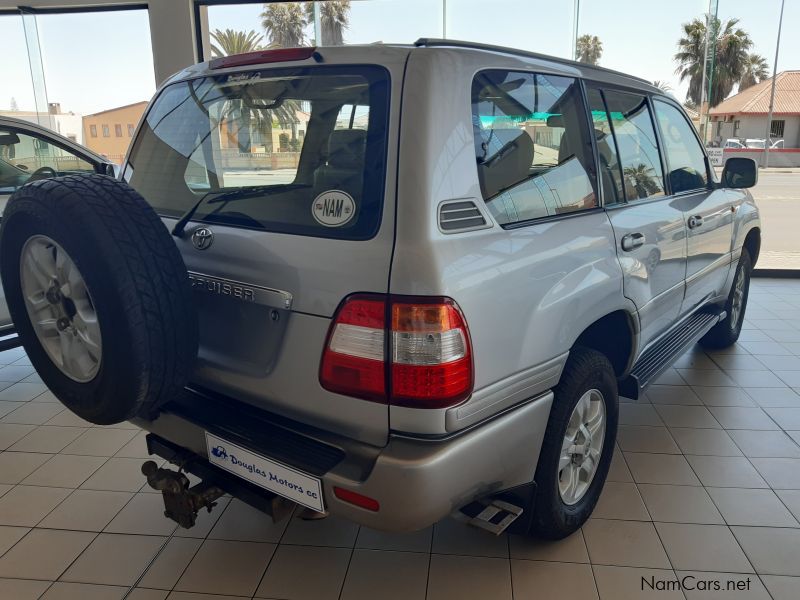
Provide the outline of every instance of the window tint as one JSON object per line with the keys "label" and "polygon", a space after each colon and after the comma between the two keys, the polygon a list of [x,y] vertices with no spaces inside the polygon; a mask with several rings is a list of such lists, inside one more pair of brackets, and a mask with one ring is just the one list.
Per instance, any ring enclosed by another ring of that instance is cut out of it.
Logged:
{"label": "window tint", "polygon": [[668,175],[672,194],[706,187],[708,182],[708,176],[704,154],[690,124],[679,109],[668,103],[657,101],[654,104],[657,118],[662,136],[668,169]]}
{"label": "window tint", "polygon": [[663,175],[654,128],[646,98],[640,95],[608,90],[603,90],[603,95],[610,123],[620,160],[625,197],[627,201],[664,195]]}
{"label": "window tint", "polygon": [[592,117],[595,140],[598,148],[599,162],[599,175],[602,181],[602,186],[604,197],[604,204],[608,205],[625,201],[623,187],[622,170],[610,123],[601,92],[590,87],[587,91],[588,102]]}
{"label": "window tint", "polygon": [[571,78],[548,75],[493,70],[479,73],[474,79],[472,91],[473,125],[477,167],[482,194],[490,211],[501,225],[593,208],[598,205],[593,183],[593,160],[586,142],[587,126],[578,82]]}

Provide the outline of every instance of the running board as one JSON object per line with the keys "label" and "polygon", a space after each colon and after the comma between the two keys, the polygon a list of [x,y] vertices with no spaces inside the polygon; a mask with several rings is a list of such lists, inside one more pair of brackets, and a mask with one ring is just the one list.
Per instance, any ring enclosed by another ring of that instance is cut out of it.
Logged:
{"label": "running board", "polygon": [[725,310],[718,312],[701,311],[692,315],[684,321],[655,345],[647,350],[635,363],[631,372],[627,377],[619,382],[619,394],[627,398],[638,399],[644,390],[666,370],[683,354],[710,330],[715,325],[726,318]]}

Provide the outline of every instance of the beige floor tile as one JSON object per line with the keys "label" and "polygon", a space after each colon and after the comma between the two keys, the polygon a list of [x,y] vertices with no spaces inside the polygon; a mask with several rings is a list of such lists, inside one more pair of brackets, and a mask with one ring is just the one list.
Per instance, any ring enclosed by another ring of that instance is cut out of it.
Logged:
{"label": "beige floor tile", "polygon": [[507,535],[497,536],[453,519],[447,518],[434,525],[432,552],[439,554],[451,554],[508,558],[509,554]]}
{"label": "beige floor tile", "polygon": [[280,539],[288,525],[290,519],[285,519],[277,523],[273,522],[272,517],[234,498],[226,508],[209,535],[209,539],[219,539],[277,543]]}
{"label": "beige floor tile", "polygon": [[651,521],[650,516],[634,483],[606,482],[601,495],[592,515],[597,518],[628,520]]}
{"label": "beige floor tile", "polygon": [[680,454],[680,450],[668,431],[666,427],[638,426],[619,426],[617,442],[623,451],[628,452],[662,453],[667,454]]}
{"label": "beige floor tile", "polygon": [[711,406],[708,409],[719,423],[727,430],[743,429],[756,430],[777,430],[778,426],[775,423],[761,408],[757,407],[721,406]]}
{"label": "beige floor tile", "polygon": [[745,387],[744,390],[757,404],[763,408],[780,407],[800,407],[800,395],[789,388],[771,388]]}
{"label": "beige floor tile", "polygon": [[139,490],[146,481],[141,472],[142,460],[129,458],[113,458],[109,459],[88,479],[80,486],[85,489],[135,492]]}
{"label": "beige floor tile", "polygon": [[[35,383],[15,383],[15,384],[0,391],[0,401],[27,402],[44,393],[48,389],[43,384]],[[61,405],[56,413],[50,414],[52,416],[65,408]],[[41,424],[42,422],[30,422],[33,424]],[[30,415],[37,414],[33,410]],[[9,422],[20,422],[18,421],[6,421]]]}
{"label": "beige floor tile", "polygon": [[[733,387],[737,384],[731,377],[721,370],[699,369],[676,369],[684,381],[693,387],[702,386],[716,387],[721,386],[728,386]],[[737,372],[731,371],[732,374]],[[748,371],[744,373],[752,373]]]}
{"label": "beige floor tile", "polygon": [[724,520],[704,488],[692,486],[680,486],[639,484],[639,490],[654,521],[685,523],[712,524],[725,524]]}
{"label": "beige floor tile", "polygon": [[800,458],[800,448],[786,433],[779,431],[730,430],[730,436],[746,456],[753,458],[761,458],[765,457],[774,458],[782,457],[791,458]]}
{"label": "beige floor tile", "polygon": [[512,560],[511,564],[513,592],[515,598],[546,598],[550,600],[573,600],[577,598],[588,600],[598,598],[593,575],[590,565],[570,563],[547,562],[520,560]]}
{"label": "beige floor tile", "polygon": [[649,387],[646,392],[646,396],[649,401],[654,404],[679,405],[701,405],[701,401],[697,394],[687,385],[660,385],[656,384]]}
{"label": "beige floor tile", "polygon": [[22,527],[0,526],[0,556],[1,556],[12,547],[30,531],[30,528]]}
{"label": "beige floor tile", "polygon": [[632,482],[633,479],[622,454],[618,447],[615,447],[607,478],[607,481],[626,482]]}
{"label": "beige floor tile", "polygon": [[66,447],[63,452],[67,454],[88,455],[92,456],[111,457],[117,452],[126,444],[131,441],[136,434],[134,430],[127,429],[106,428],[90,428],[82,435]]}
{"label": "beige floor tile", "polygon": [[135,495],[118,513],[105,528],[105,532],[112,533],[151,535],[169,535],[176,527],[176,523],[164,516],[164,504],[161,495],[140,493]]}
{"label": "beige floor tile", "polygon": [[769,370],[766,366],[754,356],[750,355],[745,355],[735,354],[733,355],[718,355],[713,358],[713,362],[725,371],[740,370],[754,370],[758,371]]}
{"label": "beige floor tile", "polygon": [[797,556],[797,550],[800,546],[800,529],[756,527],[742,527],[736,526],[730,528],[758,574],[800,576],[800,561]]}
{"label": "beige floor tile", "polygon": [[429,559],[427,555],[405,552],[392,552],[361,549],[356,549],[350,562],[340,600],[374,600],[378,594],[382,600],[411,600],[425,597]]}
{"label": "beige floor tile", "polygon": [[[35,425],[13,424],[0,423],[0,450],[4,450],[12,445],[27,435],[37,427]],[[3,414],[2,402],[0,402],[0,415]]]}
{"label": "beige floor tile", "polygon": [[183,537],[205,539],[210,533],[214,526],[225,510],[231,499],[230,497],[223,497],[217,500],[217,506],[209,513],[207,510],[199,511],[195,525],[191,529],[186,529],[179,527],[174,534],[177,537]]}
{"label": "beige floor tile", "polygon": [[11,600],[38,600],[51,584],[49,581],[39,581],[18,579],[6,578],[0,579],[0,598]]}
{"label": "beige floor tile", "polygon": [[8,451],[0,453],[0,483],[7,484],[17,484],[49,460],[54,455],[48,454],[13,452]]}
{"label": "beige floor tile", "polygon": [[118,457],[137,458],[146,459],[150,458],[150,454],[148,453],[145,439],[147,435],[147,431],[140,431],[114,455]]}
{"label": "beige floor tile", "polygon": [[60,454],[53,457],[23,480],[24,484],[56,487],[77,488],[103,465],[106,459],[101,457],[79,456]]}
{"label": "beige floor tile", "polygon": [[89,546],[61,577],[62,581],[68,581],[109,585],[131,586],[144,570],[149,561],[153,558],[165,540],[163,537],[136,535],[123,535],[100,533]]}
{"label": "beige floor tile", "polygon": [[[135,588],[129,595],[126,600],[166,600],[169,592],[161,590],[148,589],[144,588]],[[206,595],[200,600],[214,600],[214,596]]]}
{"label": "beige floor tile", "polygon": [[729,525],[780,527],[800,527],[797,521],[772,490],[764,489],[713,488],[707,488],[707,491]]}
{"label": "beige floor tile", "polygon": [[[256,592],[256,596],[263,598],[285,598],[289,600],[334,600],[338,598],[347,572],[352,550],[344,548],[309,546],[279,546]],[[314,576],[308,577],[311,572]]]}
{"label": "beige floor tile", "polygon": [[737,385],[744,387],[766,387],[781,388],[787,386],[782,380],[772,372],[768,371],[731,371],[730,375]]}
{"label": "beige floor tile", "polygon": [[[214,594],[253,595],[275,551],[275,544],[218,540],[206,540],[203,544],[175,586],[176,590]],[[305,573],[303,577],[308,577],[309,573]]]}
{"label": "beige floor tile", "polygon": [[280,542],[284,544],[311,546],[331,546],[353,548],[358,532],[358,525],[352,522],[335,517],[329,517],[318,520],[304,520],[292,517]]}
{"label": "beige floor tile", "polygon": [[687,384],[680,376],[675,368],[669,368],[656,379],[653,383],[655,385],[672,385],[683,386]]}
{"label": "beige floor tile", "polygon": [[81,427],[92,427],[93,424],[79,417],[70,410],[65,410],[50,419],[44,424],[49,425],[66,426]]}
{"label": "beige floor tile", "polygon": [[[43,393],[37,396],[30,401],[33,402],[40,402],[59,403],[60,401],[55,395],[52,391],[48,390]],[[40,377],[37,374],[27,377],[23,382],[30,383],[43,383]]]}
{"label": "beige floor tile", "polygon": [[772,419],[784,430],[800,430],[800,407],[769,408],[765,409]]}
{"label": "beige floor tile", "polygon": [[675,573],[671,570],[665,570],[593,565],[593,571],[601,600],[684,600],[684,595],[673,587],[666,587],[662,589],[658,586],[674,585],[677,580]]}
{"label": "beige floor tile", "polygon": [[167,600],[241,600],[241,596],[235,596],[211,594],[187,592],[173,591],[168,595]]}
{"label": "beige floor tile", "polygon": [[[2,418],[2,422],[9,423],[40,425],[44,424],[49,420],[61,412],[65,410],[61,404],[45,403],[25,402],[18,408],[10,412]],[[34,384],[16,384],[19,385],[36,385]],[[9,390],[4,390],[1,394]]]}
{"label": "beige floor tile", "polygon": [[430,552],[432,541],[433,527],[429,527],[419,531],[408,533],[391,533],[374,530],[361,525],[356,542],[356,548],[426,553]]}
{"label": "beige floor tile", "polygon": [[69,495],[72,490],[68,489],[18,485],[0,497],[0,524],[5,525],[33,527],[40,521]]}
{"label": "beige floor tile", "polygon": [[95,534],[84,532],[66,531],[42,529],[33,529],[0,559],[0,577],[12,577],[55,581],[91,542]]}
{"label": "beige floor tile", "polygon": [[544,540],[528,536],[514,535],[509,536],[510,556],[515,559],[583,563],[590,563],[582,531],[578,531],[561,540]]}
{"label": "beige floor tile", "polygon": [[184,571],[191,561],[202,544],[202,540],[190,538],[179,538],[175,537],[169,541],[163,551],[149,568],[143,578],[139,583],[140,587],[171,590],[175,585]]}
{"label": "beige floor tile", "polygon": [[763,488],[768,487],[766,483],[747,459],[742,457],[696,456],[691,455],[686,457],[692,468],[705,486],[718,487]]}
{"label": "beige floor tile", "polygon": [[[19,402],[4,401],[0,401],[0,417],[4,416],[17,409],[23,404]],[[0,382],[0,389],[2,389],[6,384]],[[7,425],[7,424],[0,422],[0,425]]]}
{"label": "beige floor tile", "polygon": [[74,530],[100,532],[129,501],[133,497],[131,493],[87,490],[75,490],[39,523],[39,527]]}
{"label": "beige floor tile", "polygon": [[87,429],[83,428],[48,426],[39,426],[10,447],[9,450],[20,452],[57,453],[76,439]]}
{"label": "beige floor tile", "polygon": [[726,431],[717,429],[675,428],[671,428],[670,433],[684,454],[727,456],[740,456],[743,454]]}
{"label": "beige floor tile", "polygon": [[[771,600],[770,595],[760,580],[756,575],[745,573],[741,574],[722,572],[678,571],[678,575],[686,584],[685,593],[687,600]],[[714,585],[717,581],[720,587],[719,591],[714,590]]]}
{"label": "beige floor tile", "polygon": [[755,401],[751,398],[739,387],[699,387],[694,389],[703,404],[708,407],[717,406],[728,406],[751,407],[756,406]]}
{"label": "beige floor tile", "polygon": [[0,382],[7,382],[16,383],[25,378],[35,373],[35,369],[33,367],[20,365],[11,365],[0,368]]}
{"label": "beige floor tile", "polygon": [[675,368],[704,369],[709,369],[716,370],[721,367],[704,352],[694,349],[687,351],[687,352],[676,360],[674,364]]}
{"label": "beige floor tile", "polygon": [[800,577],[777,576],[765,575],[761,577],[771,595],[773,600],[797,600],[800,596]]}
{"label": "beige floor tile", "polygon": [[800,522],[800,490],[775,490],[775,492],[784,504],[792,513],[796,519]]}
{"label": "beige floor tile", "polygon": [[429,571],[427,600],[485,600],[489,598],[493,600],[511,600],[512,594],[510,565],[507,559],[496,558],[432,554]]}
{"label": "beige floor tile", "polygon": [[684,457],[680,455],[673,455],[638,453],[624,453],[625,459],[634,479],[638,483],[647,483],[681,485],[701,485],[698,479]]}
{"label": "beige floor tile", "polygon": [[799,446],[800,444],[800,431],[788,431],[786,432]]}
{"label": "beige floor tile", "polygon": [[800,489],[800,459],[790,458],[752,458],[751,462],[766,481],[772,489]]}
{"label": "beige floor tile", "polygon": [[622,403],[619,406],[619,425],[638,425],[661,426],[664,424],[652,404]]}
{"label": "beige floor tile", "polygon": [[652,523],[598,519],[592,518],[582,527],[591,562],[597,564],[654,568],[671,568],[668,559]]}
{"label": "beige floor tile", "polygon": [[42,600],[113,600],[122,599],[127,591],[127,588],[119,586],[112,586],[65,582],[55,582],[42,597]]}
{"label": "beige floor tile", "polygon": [[704,406],[656,405],[656,410],[666,425],[670,427],[716,428],[720,427],[719,423],[713,417],[708,408]]}
{"label": "beige floor tile", "polygon": [[655,523],[657,531],[675,570],[719,571],[743,573],[753,572],[752,567],[727,526],[723,525],[707,525],[676,523]]}

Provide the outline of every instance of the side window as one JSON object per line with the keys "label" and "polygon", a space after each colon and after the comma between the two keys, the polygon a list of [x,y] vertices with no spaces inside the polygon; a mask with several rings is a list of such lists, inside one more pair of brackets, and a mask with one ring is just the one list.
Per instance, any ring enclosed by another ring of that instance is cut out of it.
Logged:
{"label": "side window", "polygon": [[599,175],[602,181],[602,185],[605,205],[624,202],[625,198],[623,187],[622,169],[609,118],[601,92],[594,88],[587,88],[587,96],[592,118],[593,131],[598,149],[599,161]]}
{"label": "side window", "polygon": [[635,200],[664,195],[663,175],[655,132],[647,100],[644,96],[611,90],[602,90],[610,124],[617,147],[620,162],[625,199],[629,202]]}
{"label": "side window", "polygon": [[704,154],[699,142],[693,131],[692,127],[680,110],[671,104],[656,100],[654,103],[656,115],[663,140],[671,192],[676,193],[705,188],[708,183],[708,173]]}
{"label": "side window", "polygon": [[478,174],[483,197],[496,220],[503,225],[598,207],[593,174],[595,170],[587,138],[588,129],[578,81],[569,77],[495,70],[476,74],[472,88],[472,119]]}

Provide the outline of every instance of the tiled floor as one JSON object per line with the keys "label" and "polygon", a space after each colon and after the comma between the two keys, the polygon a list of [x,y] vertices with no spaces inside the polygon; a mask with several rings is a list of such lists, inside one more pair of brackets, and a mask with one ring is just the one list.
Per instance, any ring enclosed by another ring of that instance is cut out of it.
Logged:
{"label": "tiled floor", "polygon": [[[277,524],[237,501],[226,501],[192,530],[176,530],[163,516],[160,496],[142,485],[143,433],[132,427],[96,428],[67,412],[41,384],[20,349],[0,354],[0,401],[0,541],[0,599],[122,599],[147,600],[211,600],[223,598],[341,599],[554,599],[701,598],[797,600],[800,589],[800,281],[755,280],[741,341],[730,350],[706,354],[696,347],[666,373],[643,401],[622,403],[619,442],[609,480],[592,519],[577,534],[557,543],[541,543],[515,536],[494,537],[450,520],[418,533],[389,536],[332,518],[311,522],[294,519]],[[684,576],[697,590],[649,590]],[[719,582],[723,592],[700,592],[704,581]],[[723,591],[729,581],[738,591]]]}

